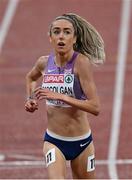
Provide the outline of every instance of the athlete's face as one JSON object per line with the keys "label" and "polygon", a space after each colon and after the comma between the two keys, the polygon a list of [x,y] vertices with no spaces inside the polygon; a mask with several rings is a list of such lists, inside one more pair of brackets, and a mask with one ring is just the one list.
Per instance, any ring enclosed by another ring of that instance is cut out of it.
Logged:
{"label": "athlete's face", "polygon": [[50,41],[54,48],[56,52],[61,53],[67,53],[69,51],[73,50],[73,45],[76,41],[76,38],[74,34],[74,29],[72,23],[69,22],[69,21],[62,19],[60,20],[58,20],[54,21],[51,28]]}

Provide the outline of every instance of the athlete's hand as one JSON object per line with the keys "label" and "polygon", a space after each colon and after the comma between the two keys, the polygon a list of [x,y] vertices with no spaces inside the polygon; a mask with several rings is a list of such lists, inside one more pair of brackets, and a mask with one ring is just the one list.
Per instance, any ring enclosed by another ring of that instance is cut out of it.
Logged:
{"label": "athlete's hand", "polygon": [[38,87],[34,92],[35,96],[38,100],[47,99],[58,100],[62,100],[63,98],[63,94],[51,91],[48,89],[40,87]]}
{"label": "athlete's hand", "polygon": [[28,99],[25,104],[25,110],[29,112],[35,112],[33,111],[38,110],[38,104],[36,100],[34,99]]}

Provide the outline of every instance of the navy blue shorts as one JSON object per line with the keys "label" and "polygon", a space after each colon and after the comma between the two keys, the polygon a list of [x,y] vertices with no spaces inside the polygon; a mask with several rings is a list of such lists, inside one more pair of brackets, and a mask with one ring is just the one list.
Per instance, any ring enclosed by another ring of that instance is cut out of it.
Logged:
{"label": "navy blue shorts", "polygon": [[44,141],[47,141],[53,144],[60,149],[60,150],[63,154],[65,156],[66,160],[72,160],[76,158],[78,156],[79,156],[82,151],[90,144],[92,140],[92,136],[91,132],[86,134],[86,135],[75,138],[70,138],[66,137],[66,138],[55,134],[48,130],[47,130],[44,136]]}

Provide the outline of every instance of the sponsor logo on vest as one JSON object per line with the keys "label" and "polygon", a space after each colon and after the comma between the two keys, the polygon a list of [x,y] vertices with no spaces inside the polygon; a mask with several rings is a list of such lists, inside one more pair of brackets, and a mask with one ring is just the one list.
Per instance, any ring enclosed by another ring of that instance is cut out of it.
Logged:
{"label": "sponsor logo on vest", "polygon": [[65,76],[65,82],[69,84],[70,83],[73,81],[73,76],[69,74]]}
{"label": "sponsor logo on vest", "polygon": [[43,82],[46,83],[64,83],[64,75],[63,74],[61,75],[44,75]]}

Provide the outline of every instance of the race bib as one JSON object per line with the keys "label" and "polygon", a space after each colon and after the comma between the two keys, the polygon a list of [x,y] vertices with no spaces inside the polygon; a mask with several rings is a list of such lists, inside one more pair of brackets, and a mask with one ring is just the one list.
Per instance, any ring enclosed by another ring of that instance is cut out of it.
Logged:
{"label": "race bib", "polygon": [[[42,87],[45,88],[47,88],[52,91],[55,92],[64,94],[68,96],[75,97],[74,94],[73,88],[74,82],[74,74],[44,74],[43,79]],[[67,104],[62,101],[56,100],[46,100],[46,104],[48,105],[61,106],[65,107],[69,107],[71,106]]]}

